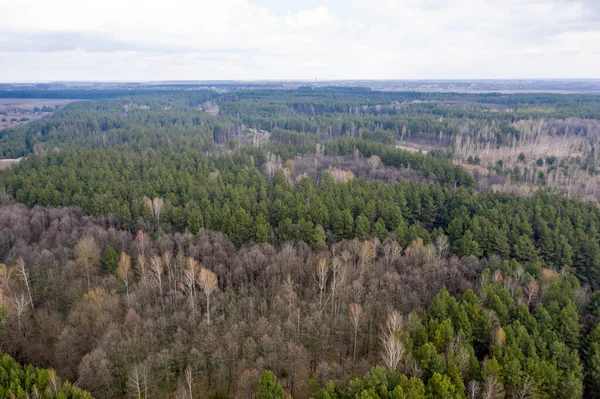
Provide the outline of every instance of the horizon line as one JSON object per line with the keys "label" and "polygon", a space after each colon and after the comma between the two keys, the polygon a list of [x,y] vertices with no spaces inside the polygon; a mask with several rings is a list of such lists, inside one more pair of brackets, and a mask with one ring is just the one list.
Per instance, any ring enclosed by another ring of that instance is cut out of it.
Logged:
{"label": "horizon line", "polygon": [[546,78],[529,78],[526,77],[522,78],[419,78],[387,78],[375,79],[371,78],[325,79],[290,78],[282,79],[189,79],[161,80],[162,79],[144,80],[104,80],[100,79],[96,80],[92,79],[84,80],[37,80],[5,81],[0,80],[0,84],[25,84],[78,83],[179,83],[202,83],[225,82],[259,83],[270,82],[274,83],[283,82],[302,82],[311,83],[334,82],[475,82],[496,81],[500,82],[521,81],[535,81],[539,82],[548,81],[559,81],[600,82],[600,77],[596,78],[564,78],[560,77]]}

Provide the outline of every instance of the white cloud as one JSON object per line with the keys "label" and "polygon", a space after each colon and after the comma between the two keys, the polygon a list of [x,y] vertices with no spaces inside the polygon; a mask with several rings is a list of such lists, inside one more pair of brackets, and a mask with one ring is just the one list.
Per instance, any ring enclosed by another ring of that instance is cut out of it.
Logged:
{"label": "white cloud", "polygon": [[[309,1],[277,0],[212,0],[52,0],[0,0],[0,80],[105,80],[222,79],[275,79],[434,78],[600,77],[600,9],[595,0],[313,0]],[[295,10],[281,13],[282,7]]]}

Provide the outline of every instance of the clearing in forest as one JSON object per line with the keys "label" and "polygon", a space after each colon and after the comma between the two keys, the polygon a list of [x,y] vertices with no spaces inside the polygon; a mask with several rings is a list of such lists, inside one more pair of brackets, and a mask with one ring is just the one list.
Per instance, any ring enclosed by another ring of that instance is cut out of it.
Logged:
{"label": "clearing in forest", "polygon": [[41,119],[46,116],[50,115],[58,109],[63,107],[68,104],[79,100],[63,99],[32,99],[10,98],[0,98],[0,130],[5,128],[12,127]]}

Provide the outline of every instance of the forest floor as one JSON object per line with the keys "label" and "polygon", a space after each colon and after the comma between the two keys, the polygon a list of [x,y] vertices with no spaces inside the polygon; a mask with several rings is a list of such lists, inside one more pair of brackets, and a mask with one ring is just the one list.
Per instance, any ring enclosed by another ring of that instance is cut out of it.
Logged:
{"label": "forest floor", "polygon": [[0,98],[0,130],[5,128],[12,127],[41,119],[53,113],[49,112],[35,111],[36,107],[40,109],[44,107],[54,108],[61,107],[78,100],[62,99],[24,99]]}

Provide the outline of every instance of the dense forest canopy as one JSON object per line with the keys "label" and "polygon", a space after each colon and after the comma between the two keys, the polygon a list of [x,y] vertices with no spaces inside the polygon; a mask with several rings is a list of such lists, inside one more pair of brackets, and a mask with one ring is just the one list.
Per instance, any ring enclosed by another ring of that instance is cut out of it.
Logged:
{"label": "dense forest canopy", "polygon": [[[44,397],[87,397],[85,393],[57,379],[72,381],[98,398],[132,397],[215,398],[490,398],[596,398],[600,384],[600,210],[597,202],[572,198],[579,192],[594,193],[600,97],[590,95],[379,92],[361,88],[231,89],[223,90],[71,91],[76,101],[44,118],[0,131],[0,154],[7,158],[26,157],[0,174],[0,339],[2,379],[12,385],[1,397],[38,394]],[[575,142],[564,155],[550,153],[531,159],[532,147],[552,142]],[[68,96],[68,91],[11,91],[13,97]],[[526,195],[489,188],[495,186],[528,185]],[[427,145],[428,151],[415,150],[411,145]]]}

